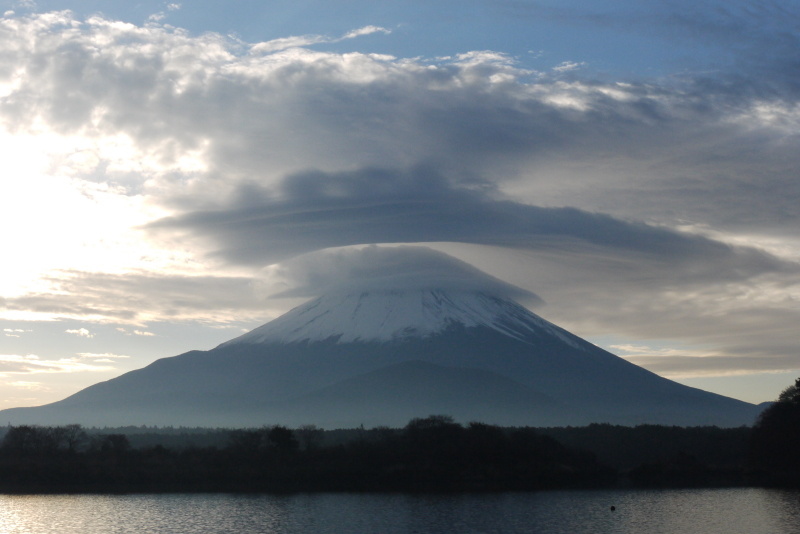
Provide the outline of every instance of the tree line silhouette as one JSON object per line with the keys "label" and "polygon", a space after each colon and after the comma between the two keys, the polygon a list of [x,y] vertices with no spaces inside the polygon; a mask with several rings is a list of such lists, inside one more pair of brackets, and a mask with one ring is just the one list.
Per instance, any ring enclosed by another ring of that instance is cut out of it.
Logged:
{"label": "tree line silhouette", "polygon": [[73,424],[53,427],[8,426],[0,444],[0,492],[255,491],[488,491],[611,486],[617,484],[669,487],[692,486],[775,485],[800,487],[800,379],[761,415],[754,426],[736,428],[698,427],[688,428],[651,425],[628,427],[605,424],[559,428],[506,428],[475,422],[463,426],[444,414],[412,419],[404,428],[343,429],[327,431],[308,425],[293,429],[278,425],[252,429],[165,429],[129,427],[103,432]]}
{"label": "tree line silhouette", "polygon": [[404,429],[355,429],[348,441],[330,445],[323,444],[323,431],[310,426],[292,430],[283,426],[229,431],[226,447],[201,447],[167,448],[161,445],[133,448],[125,434],[90,434],[76,424],[58,427],[9,426],[0,446],[0,491],[76,491],[462,491],[521,490],[568,487],[589,487],[609,484],[615,472],[599,463],[591,453],[574,450],[529,428],[509,429],[478,423],[462,426],[446,415],[412,419]]}

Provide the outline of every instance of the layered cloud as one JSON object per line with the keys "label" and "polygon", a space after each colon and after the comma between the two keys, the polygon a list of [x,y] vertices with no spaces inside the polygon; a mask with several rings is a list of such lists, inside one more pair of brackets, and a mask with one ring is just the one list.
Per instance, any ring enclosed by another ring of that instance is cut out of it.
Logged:
{"label": "layered cloud", "polygon": [[[82,319],[96,322],[141,325],[154,321],[197,321],[211,323],[224,323],[232,320],[244,321],[263,316],[265,307],[257,295],[256,287],[257,279],[251,277],[186,275],[131,272],[121,274],[105,273],[55,272],[42,279],[46,284],[42,291],[0,300],[0,304],[8,317],[35,318],[50,320],[67,319]],[[85,337],[93,336],[87,328],[67,330],[70,334]],[[131,331],[136,335],[153,336],[148,332],[139,329]]]}
{"label": "layered cloud", "polygon": [[601,249],[620,256],[637,257],[673,280],[678,276],[686,282],[736,280],[773,272],[799,273],[800,266],[753,247],[732,246],[704,237],[572,208],[545,208],[499,198],[484,187],[456,184],[434,171],[425,167],[399,172],[373,169],[336,173],[311,172],[293,175],[269,189],[250,184],[241,185],[229,198],[214,208],[159,220],[149,225],[152,230],[177,229],[180,240],[195,238],[207,241],[211,249],[230,262],[257,265],[269,264],[295,255],[323,248],[370,243],[460,242],[530,249],[568,248]]}
{"label": "layered cloud", "polygon": [[732,355],[713,349],[700,350],[694,349],[684,350],[672,348],[664,349],[652,349],[646,346],[613,345],[609,347],[625,359],[668,378],[688,378],[702,376],[727,376],[769,372],[780,372],[795,367],[796,361],[790,356],[778,356],[762,354],[757,357]]}
{"label": "layered cloud", "polygon": [[[521,67],[515,59],[498,51],[468,51],[445,58],[399,58],[383,54],[322,52],[314,46],[390,30],[371,25],[334,37],[311,35],[248,44],[212,33],[199,36],[153,22],[142,27],[97,17],[79,21],[67,12],[0,19],[0,112],[5,160],[3,225],[14,230],[5,244],[6,257],[21,258],[0,284],[0,311],[5,317],[86,320],[138,326],[155,321],[223,322],[255,318],[275,304],[264,303],[260,287],[285,282],[290,296],[356,282],[357,261],[407,269],[408,277],[375,276],[375,284],[406,283],[419,274],[489,285],[465,265],[419,249],[330,253],[331,271],[322,277],[314,250],[383,243],[461,243],[461,259],[495,265],[486,270],[548,301],[545,315],[582,333],[679,340],[710,345],[719,369],[800,368],[789,352],[800,298],[800,179],[800,88],[796,85],[798,36],[774,6],[749,14],[732,5],[720,11],[697,6],[692,22],[672,12],[666,33],[740,44],[726,48],[726,62],[713,70],[657,79],[609,80],[576,59],[542,73]],[[532,11],[531,3],[507,2],[497,9],[567,19],[567,10]],[[574,17],[575,23],[612,24],[600,15]],[[650,356],[681,367],[680,356]]]}
{"label": "layered cloud", "polygon": [[107,365],[96,365],[97,362],[103,364],[109,362],[101,362],[96,359],[89,362],[83,361],[83,357],[71,358],[64,358],[56,360],[41,359],[35,355],[0,355],[0,377],[5,378],[16,375],[66,373],[85,372],[98,372],[107,371],[114,368]]}

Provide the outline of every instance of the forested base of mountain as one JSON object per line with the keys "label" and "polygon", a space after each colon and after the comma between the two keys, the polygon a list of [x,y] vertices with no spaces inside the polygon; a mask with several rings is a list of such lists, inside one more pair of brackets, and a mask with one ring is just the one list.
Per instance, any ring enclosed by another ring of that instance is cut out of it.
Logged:
{"label": "forested base of mountain", "polygon": [[340,445],[322,446],[307,437],[302,448],[293,431],[282,426],[231,432],[228,445],[221,449],[215,447],[171,449],[159,445],[133,450],[126,436],[121,434],[97,436],[85,446],[79,445],[80,428],[71,427],[39,428],[14,426],[7,432],[0,449],[0,490],[8,492],[101,491],[492,491],[604,486],[614,481],[614,471],[599,464],[592,454],[571,449],[530,429],[504,430],[500,428],[476,423],[464,427],[443,416],[412,420],[403,430],[377,429],[363,432],[360,437]]}
{"label": "forested base of mountain", "polygon": [[74,425],[58,427],[8,426],[0,444],[0,493],[96,492],[271,492],[350,491],[456,492],[479,491],[520,491],[563,488],[634,487],[709,487],[763,485],[800,486],[800,475],[754,458],[758,450],[751,428],[720,429],[715,427],[682,428],[651,425],[628,427],[598,424],[585,427],[549,428],[503,428],[477,423],[462,426],[445,415],[415,419],[402,429],[379,428],[326,431],[309,426],[293,430],[279,426],[240,430],[126,428],[104,433]]}

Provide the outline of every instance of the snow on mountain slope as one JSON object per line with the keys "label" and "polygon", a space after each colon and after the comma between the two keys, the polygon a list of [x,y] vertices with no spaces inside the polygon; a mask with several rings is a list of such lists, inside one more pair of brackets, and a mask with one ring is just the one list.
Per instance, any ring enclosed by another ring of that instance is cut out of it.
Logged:
{"label": "snow on mountain slope", "polygon": [[219,347],[241,344],[310,342],[337,339],[338,343],[375,341],[385,342],[412,337],[424,337],[442,332],[453,324],[461,324],[467,327],[485,326],[522,341],[531,336],[549,335],[557,338],[575,348],[582,348],[580,339],[539,317],[513,301],[477,292],[457,292],[432,290],[377,291],[323,296],[301,305],[272,321],[246,334],[223,344]]}

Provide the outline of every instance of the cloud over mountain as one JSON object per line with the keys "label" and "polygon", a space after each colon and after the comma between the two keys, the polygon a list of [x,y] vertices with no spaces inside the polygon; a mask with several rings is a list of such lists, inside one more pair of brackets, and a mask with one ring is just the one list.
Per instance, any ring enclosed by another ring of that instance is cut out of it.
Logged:
{"label": "cloud over mountain", "polygon": [[229,262],[262,265],[318,249],[372,243],[458,242],[537,250],[562,246],[566,248],[600,248],[622,257],[638,256],[653,268],[671,270],[688,281],[703,278],[718,280],[742,279],[770,272],[797,273],[800,267],[756,248],[730,245],[704,237],[572,208],[544,208],[502,198],[484,184],[456,185],[432,169],[420,167],[402,172],[373,169],[335,173],[309,172],[289,176],[272,189],[246,183],[212,208],[156,221],[150,225],[151,230],[176,230],[181,241],[192,237],[207,241],[209,248]]}
{"label": "cloud over mountain", "polygon": [[384,247],[372,245],[366,247],[323,251],[302,255],[268,269],[269,280],[277,280],[276,289],[284,285],[288,288],[275,293],[273,297],[308,297],[332,294],[398,290],[427,290],[438,289],[454,292],[480,292],[503,297],[514,297],[530,304],[541,303],[540,299],[533,293],[505,282],[483,272],[469,264],[446,254],[423,247],[414,246]]}

